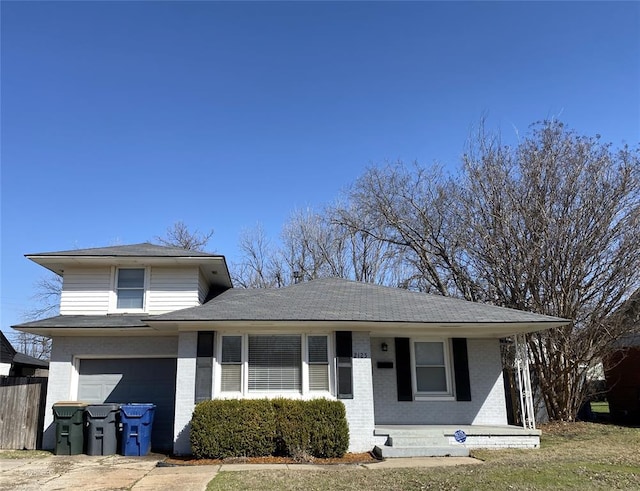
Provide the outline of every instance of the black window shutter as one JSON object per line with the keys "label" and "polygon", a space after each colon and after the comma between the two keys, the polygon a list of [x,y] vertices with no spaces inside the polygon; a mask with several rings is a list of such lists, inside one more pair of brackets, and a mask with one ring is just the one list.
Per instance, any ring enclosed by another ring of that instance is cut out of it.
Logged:
{"label": "black window shutter", "polygon": [[336,331],[335,335],[336,339],[337,373],[337,397],[340,399],[353,399],[352,366],[352,331]]}
{"label": "black window shutter", "polygon": [[197,334],[197,352],[196,365],[195,388],[195,402],[198,403],[212,398],[213,372],[214,332],[207,332],[199,331]]}
{"label": "black window shutter", "polygon": [[398,401],[412,401],[413,399],[411,368],[410,338],[395,338],[396,365],[397,391]]}
{"label": "black window shutter", "polygon": [[456,401],[471,401],[471,395],[470,380],[468,362],[467,342],[466,338],[452,338],[452,346],[454,365],[456,392]]}

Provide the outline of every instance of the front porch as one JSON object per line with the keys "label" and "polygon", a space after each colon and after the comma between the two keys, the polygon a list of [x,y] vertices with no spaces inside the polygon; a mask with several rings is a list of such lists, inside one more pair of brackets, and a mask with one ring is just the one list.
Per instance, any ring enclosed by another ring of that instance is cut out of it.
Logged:
{"label": "front porch", "polygon": [[[469,449],[480,448],[539,448],[541,431],[536,429],[528,429],[516,426],[459,425],[375,425],[374,436],[380,443],[374,449],[374,453],[380,458],[395,457],[442,456],[469,456]],[[464,443],[459,443],[456,439],[455,435],[458,430],[462,430],[466,436]]]}

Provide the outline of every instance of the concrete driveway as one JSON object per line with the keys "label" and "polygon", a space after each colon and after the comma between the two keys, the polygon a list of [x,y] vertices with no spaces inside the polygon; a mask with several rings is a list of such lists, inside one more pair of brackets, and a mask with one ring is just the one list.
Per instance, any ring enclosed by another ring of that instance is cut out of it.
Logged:
{"label": "concrete driveway", "polygon": [[[76,455],[72,456],[52,456],[36,458],[3,459],[0,451],[0,491],[29,490],[81,490],[85,491],[120,490],[148,491],[157,490],[204,491],[208,483],[219,471],[238,472],[257,470],[317,470],[329,471],[335,467],[331,465],[285,464],[235,464],[180,466],[163,466],[162,462],[166,456],[153,454],[145,457],[103,456]],[[416,467],[434,467],[481,464],[481,461],[468,457],[416,457],[387,459],[386,461],[367,464],[348,464],[359,469],[386,469]]]}
{"label": "concrete driveway", "polygon": [[53,456],[41,458],[5,459],[0,454],[0,491],[19,490],[132,490],[138,491],[147,490],[162,490],[201,491],[205,489],[207,484],[216,474],[220,466],[199,466],[157,467],[157,463],[165,457],[160,455],[141,457],[75,455],[71,456]]}

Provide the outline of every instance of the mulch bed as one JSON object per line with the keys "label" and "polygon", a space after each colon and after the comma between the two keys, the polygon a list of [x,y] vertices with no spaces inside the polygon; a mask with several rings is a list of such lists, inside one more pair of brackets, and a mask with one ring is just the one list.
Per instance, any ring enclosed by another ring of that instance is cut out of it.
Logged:
{"label": "mulch bed", "polygon": [[311,457],[303,460],[286,457],[276,457],[272,456],[264,457],[240,457],[220,459],[196,459],[190,456],[184,457],[173,456],[169,457],[163,461],[163,465],[210,465],[233,464],[311,464],[326,465],[330,464],[334,465],[339,464],[361,464],[378,462],[378,460],[369,453],[348,453],[340,458],[315,458]]}

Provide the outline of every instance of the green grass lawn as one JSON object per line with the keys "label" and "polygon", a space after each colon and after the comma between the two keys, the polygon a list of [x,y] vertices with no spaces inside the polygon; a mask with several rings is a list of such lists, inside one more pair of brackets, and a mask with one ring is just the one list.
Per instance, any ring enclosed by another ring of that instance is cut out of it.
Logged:
{"label": "green grass lawn", "polygon": [[592,412],[600,414],[609,414],[609,403],[607,402],[591,402],[590,404]]}
{"label": "green grass lawn", "polygon": [[42,458],[51,456],[53,452],[38,450],[0,450],[0,458],[5,459],[21,459]]}
{"label": "green grass lawn", "polygon": [[356,466],[336,466],[326,470],[310,471],[282,470],[274,471],[220,472],[209,484],[208,491],[221,490],[352,490],[356,489],[395,490],[503,490],[578,489],[582,490],[603,489],[640,489],[640,428],[629,428],[591,423],[551,424],[543,428],[541,448],[534,450],[478,450],[473,452],[473,456],[484,461],[484,464],[441,468],[381,469],[366,469]]}

